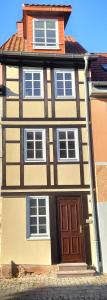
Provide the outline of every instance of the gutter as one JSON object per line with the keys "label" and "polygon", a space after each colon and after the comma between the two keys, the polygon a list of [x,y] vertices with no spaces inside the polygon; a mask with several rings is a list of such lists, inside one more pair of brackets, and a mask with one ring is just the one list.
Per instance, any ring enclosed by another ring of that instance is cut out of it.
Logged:
{"label": "gutter", "polygon": [[90,128],[90,124],[89,107],[89,94],[88,77],[88,69],[89,59],[91,59],[91,55],[86,54],[84,57],[85,65],[85,82],[84,80],[85,88],[85,94],[86,112],[86,124],[88,136],[88,148],[89,162],[90,180],[90,192],[92,203],[93,218],[93,222],[94,240],[96,260],[96,270],[99,274],[100,273],[100,269],[99,252],[99,248],[98,233],[97,218],[97,214],[95,200],[96,202],[94,190],[93,175],[93,171],[92,166],[93,166],[92,162],[93,162],[92,158],[91,147],[91,141]]}
{"label": "gutter", "polygon": [[[40,53],[29,52],[19,51],[8,51],[0,50],[0,57],[2,57],[2,58],[7,56],[12,57],[10,56],[18,57],[16,56],[23,57],[41,58],[45,58],[49,59],[47,58],[63,59],[80,59],[84,60],[84,54],[68,54],[70,53],[61,54],[55,53],[57,54],[45,53],[47,54],[42,53],[38,52]],[[98,58],[95,54],[91,54],[90,60],[91,58],[91,60],[94,59],[94,60]]]}

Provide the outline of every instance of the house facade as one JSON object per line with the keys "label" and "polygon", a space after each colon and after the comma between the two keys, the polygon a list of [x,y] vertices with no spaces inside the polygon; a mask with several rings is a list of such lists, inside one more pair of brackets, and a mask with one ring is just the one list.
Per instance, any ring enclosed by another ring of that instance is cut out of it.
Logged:
{"label": "house facade", "polygon": [[[0,60],[2,64],[3,84],[5,88],[3,91],[2,144],[3,157],[2,164],[3,175],[2,176],[2,198],[1,253],[0,261],[2,268],[8,268],[11,262],[19,266],[50,266],[62,263],[84,263],[95,268],[99,272],[99,248],[97,236],[96,215],[94,204],[94,192],[92,195],[92,184],[95,190],[93,175],[89,176],[92,168],[92,158],[90,144],[90,120],[87,103],[88,92],[87,88],[88,66],[86,70],[86,63],[85,56],[87,57],[86,50],[70,36],[65,37],[64,30],[68,21],[72,8],[71,6],[31,5],[23,5],[23,17],[22,21],[17,23],[17,33],[12,36],[0,49]],[[90,69],[90,63],[94,56],[89,55],[88,60]]]}

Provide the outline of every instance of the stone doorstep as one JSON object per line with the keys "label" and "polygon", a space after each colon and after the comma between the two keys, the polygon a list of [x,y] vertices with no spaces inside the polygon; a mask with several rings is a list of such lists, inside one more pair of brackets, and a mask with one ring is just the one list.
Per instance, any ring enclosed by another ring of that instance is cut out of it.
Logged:
{"label": "stone doorstep", "polygon": [[62,263],[58,265],[59,271],[76,271],[79,270],[77,271],[82,270],[87,270],[87,264],[85,263]]}
{"label": "stone doorstep", "polygon": [[97,275],[95,270],[75,270],[71,271],[59,271],[58,270],[57,275],[58,278],[62,278],[69,277],[67,278],[72,277],[76,277],[89,276],[93,276]]}

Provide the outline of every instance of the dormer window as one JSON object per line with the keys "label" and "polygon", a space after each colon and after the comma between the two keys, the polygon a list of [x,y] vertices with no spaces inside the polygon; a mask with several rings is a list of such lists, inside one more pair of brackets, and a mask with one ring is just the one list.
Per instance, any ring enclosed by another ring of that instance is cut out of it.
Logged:
{"label": "dormer window", "polygon": [[56,19],[34,19],[33,22],[33,48],[36,49],[36,48],[41,49],[41,48],[46,49],[51,49],[58,48],[58,23]]}

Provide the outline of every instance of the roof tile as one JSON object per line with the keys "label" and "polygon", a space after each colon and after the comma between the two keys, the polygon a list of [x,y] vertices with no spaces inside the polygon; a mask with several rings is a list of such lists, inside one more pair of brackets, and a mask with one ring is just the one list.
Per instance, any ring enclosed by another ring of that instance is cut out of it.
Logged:
{"label": "roof tile", "polygon": [[98,59],[92,62],[91,65],[91,71],[92,81],[107,81],[107,71],[104,70],[102,66],[102,65],[107,64],[107,53],[97,53],[96,56],[98,56]]}
{"label": "roof tile", "polygon": [[[7,51],[15,51],[19,52],[17,51],[29,52],[27,48],[27,40],[22,37],[19,37],[17,33],[13,35],[8,40],[8,41],[3,44],[0,48],[0,50]],[[65,39],[65,53],[80,54],[86,53],[87,52],[75,39],[71,36],[66,36]]]}

